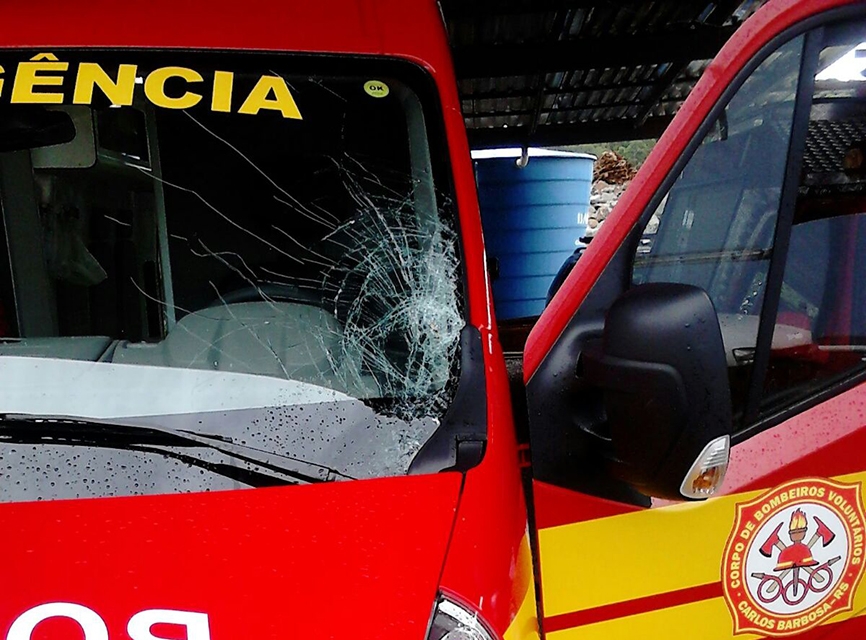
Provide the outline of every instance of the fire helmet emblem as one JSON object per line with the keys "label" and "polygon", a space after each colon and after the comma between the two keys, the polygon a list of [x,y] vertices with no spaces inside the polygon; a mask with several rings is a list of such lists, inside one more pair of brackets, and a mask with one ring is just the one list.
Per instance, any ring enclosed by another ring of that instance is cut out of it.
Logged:
{"label": "fire helmet emblem", "polygon": [[722,582],[725,599],[733,617],[735,634],[753,632],[768,636],[784,636],[799,633],[818,625],[837,613],[851,609],[854,594],[863,572],[865,554],[864,529],[866,522],[859,483],[847,484],[819,478],[811,478],[787,483],[765,493],[752,501],[738,504],[735,522],[723,555]]}

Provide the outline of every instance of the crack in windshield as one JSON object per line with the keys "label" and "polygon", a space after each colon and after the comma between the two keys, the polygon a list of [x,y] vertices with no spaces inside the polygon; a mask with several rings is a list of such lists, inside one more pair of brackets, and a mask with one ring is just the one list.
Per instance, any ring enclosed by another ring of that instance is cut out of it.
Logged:
{"label": "crack in windshield", "polygon": [[[321,207],[316,211],[301,202],[235,144],[211,130],[189,112],[183,112],[188,119],[239,159],[278,193],[269,194],[276,201],[324,229],[318,243],[340,250],[332,257],[299,241],[286,229],[273,224],[269,225],[278,236],[271,241],[250,230],[195,190],[138,169],[166,187],[189,193],[225,221],[260,244],[297,263],[322,267],[321,279],[299,278],[270,269],[266,271],[273,279],[263,280],[238,251],[213,251],[202,238],[176,235],[196,257],[215,259],[249,288],[248,298],[262,301],[279,314],[278,301],[284,299],[328,307],[340,321],[339,331],[326,326],[310,327],[329,365],[318,369],[318,380],[310,380],[343,390],[369,387],[364,378],[371,378],[377,392],[374,397],[392,399],[391,410],[407,419],[440,414],[452,390],[448,387],[463,321],[459,308],[457,282],[459,266],[454,233],[438,209],[425,214],[417,210],[416,193],[421,187],[421,179],[409,180],[404,193],[387,185],[361,161],[349,155],[328,158],[354,206],[354,215],[340,224],[340,218]],[[214,281],[208,281],[215,299],[240,327],[220,337],[227,340],[237,331],[245,331],[272,355],[282,375],[291,380],[298,372],[289,369],[274,345],[236,315]],[[278,245],[277,237],[290,241],[293,250],[302,252],[303,258]],[[205,340],[207,350],[215,348],[221,356],[227,355]],[[193,366],[201,353],[196,353],[186,366]],[[287,287],[297,287],[297,296],[288,291]],[[192,313],[175,305],[182,313]],[[397,340],[399,355],[394,355]]]}
{"label": "crack in windshield", "polygon": [[[377,95],[364,89],[371,77],[268,74],[234,71],[237,95],[254,95],[253,84],[284,85],[298,106],[290,120],[276,105],[278,93],[262,99],[257,116],[220,112],[206,104],[176,110],[148,104],[137,84],[131,106],[52,106],[75,121],[78,133],[71,143],[29,150],[36,213],[3,202],[6,218],[35,219],[36,226],[7,240],[12,247],[49,240],[43,256],[11,257],[14,301],[7,301],[0,286],[0,326],[5,307],[14,308],[17,323],[0,332],[0,411],[180,428],[209,436],[227,436],[264,450],[290,454],[359,478],[405,473],[415,454],[440,424],[458,386],[460,333],[464,323],[458,241],[450,198],[433,179],[442,172],[427,136],[428,118],[417,95],[396,79],[376,79]],[[0,173],[10,170],[10,159],[0,153]],[[34,355],[54,364],[34,364]],[[84,369],[74,363],[100,363]]]}

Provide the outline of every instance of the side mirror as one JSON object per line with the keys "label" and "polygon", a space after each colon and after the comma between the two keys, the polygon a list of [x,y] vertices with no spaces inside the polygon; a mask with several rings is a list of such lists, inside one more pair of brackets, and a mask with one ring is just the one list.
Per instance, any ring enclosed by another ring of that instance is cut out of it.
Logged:
{"label": "side mirror", "polygon": [[609,435],[610,473],[645,495],[676,500],[706,498],[720,485],[727,466],[732,426],[732,412],[726,358],[718,317],[709,296],[700,288],[681,284],[648,284],[628,290],[611,307],[606,317],[601,351],[582,353],[580,363],[581,375],[588,383],[602,391]]}

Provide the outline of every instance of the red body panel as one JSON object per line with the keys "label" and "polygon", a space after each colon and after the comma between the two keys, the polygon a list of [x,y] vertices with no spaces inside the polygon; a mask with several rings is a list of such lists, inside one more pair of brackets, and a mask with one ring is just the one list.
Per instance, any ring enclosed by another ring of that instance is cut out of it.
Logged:
{"label": "red body panel", "polygon": [[[0,624],[33,605],[54,601],[76,602],[96,609],[119,638],[130,615],[141,609],[163,607],[211,613],[213,637],[240,638],[332,637],[423,638],[436,594],[462,480],[458,473],[309,487],[245,491],[224,494],[117,499],[82,502],[0,505],[1,540],[15,558],[3,571]],[[482,331],[487,371],[487,399],[489,439],[484,462],[465,476],[459,519],[441,585],[481,611],[499,633],[504,632],[532,581],[531,572],[516,569],[527,520],[520,482],[507,382],[494,322],[472,166],[444,26],[435,1],[335,0],[324,2],[153,1],[142,11],[99,0],[81,5],[51,1],[4,5],[2,47],[47,51],[64,47],[121,47],[322,52],[401,57],[421,65],[432,74],[439,89],[451,157],[471,323]],[[11,600],[5,597],[9,584],[26,583]]]}
{"label": "red body panel", "polygon": [[[520,563],[521,544],[527,534],[527,518],[518,464],[518,452],[513,427],[507,379],[504,363],[500,357],[487,369],[487,393],[489,398],[500,400],[488,404],[488,421],[490,428],[488,447],[483,463],[467,473],[454,533],[441,586],[459,594],[477,609],[500,635],[504,633],[515,616],[533,579],[529,563]],[[528,545],[522,553],[529,553]]]}
{"label": "red body panel", "polygon": [[[70,602],[91,608],[105,620],[111,638],[126,638],[126,621],[140,610],[162,608],[207,613],[213,638],[349,638],[361,636],[383,638],[423,638],[435,596],[461,484],[459,473],[429,476],[219,493],[12,504],[0,505],[0,529],[6,554],[0,591],[0,636],[4,637],[12,620],[34,606],[52,602]],[[43,640],[68,638],[58,623],[57,631]]]}
{"label": "red body panel", "polygon": [[791,479],[810,475],[835,476],[862,471],[864,466],[863,453],[866,449],[866,385],[860,385],[797,415],[777,426],[750,438],[732,449],[731,460],[722,493],[734,493],[774,486]]}
{"label": "red body panel", "polygon": [[601,518],[609,517],[640,510],[641,507],[584,494],[536,480],[533,483],[533,504],[535,511],[536,526],[540,529]]}

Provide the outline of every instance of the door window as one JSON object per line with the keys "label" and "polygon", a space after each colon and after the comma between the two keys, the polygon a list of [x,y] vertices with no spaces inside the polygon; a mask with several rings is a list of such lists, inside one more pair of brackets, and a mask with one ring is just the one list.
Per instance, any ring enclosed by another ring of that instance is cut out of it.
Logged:
{"label": "door window", "polygon": [[794,114],[795,96],[803,49],[803,37],[797,37],[767,58],[750,76],[729,103],[653,214],[639,245],[633,271],[633,283],[670,282],[693,284],[707,291],[719,314],[728,360],[735,411],[744,405],[757,339],[759,320],[772,251]]}
{"label": "door window", "polygon": [[[633,283],[670,282],[693,284],[707,291],[718,312],[729,368],[734,410],[749,421],[759,421],[802,402],[866,369],[866,106],[866,24],[849,23],[824,27],[793,39],[764,60],[734,95],[655,211],[641,239],[634,264]],[[761,317],[773,327],[763,333],[767,344],[758,344]],[[804,107],[794,112],[798,91]]]}
{"label": "door window", "polygon": [[777,411],[863,370],[866,353],[866,216],[866,112],[861,98],[866,94],[866,63],[861,55],[866,47],[866,24],[826,30],[814,84],[806,141],[787,258],[776,317],[776,330],[771,348],[761,407],[764,414]]}

